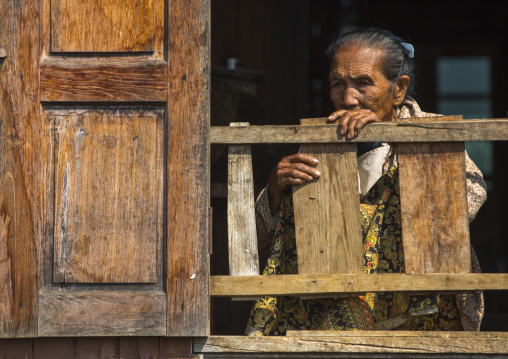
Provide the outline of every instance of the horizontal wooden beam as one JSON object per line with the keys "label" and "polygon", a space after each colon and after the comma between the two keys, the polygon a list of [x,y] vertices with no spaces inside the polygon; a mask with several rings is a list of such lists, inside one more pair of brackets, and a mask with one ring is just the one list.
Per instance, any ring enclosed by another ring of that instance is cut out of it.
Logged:
{"label": "horizontal wooden beam", "polygon": [[108,61],[104,60],[93,62],[76,59],[72,61],[48,60],[42,62],[40,67],[41,75],[40,79],[41,93],[41,101],[52,102],[130,102],[134,101],[155,102],[167,102],[168,86],[167,63],[163,61]]}
{"label": "horizontal wooden beam", "polygon": [[302,295],[311,294],[315,295],[324,294],[359,294],[367,292],[395,291],[410,292],[424,292],[428,291],[451,292],[482,290],[508,290],[508,274],[476,273],[450,273],[412,274],[388,273],[371,275],[365,274],[306,275],[269,275],[247,276],[210,276],[210,296],[241,296],[254,297],[266,295]]}
{"label": "horizontal wooden beam", "polygon": [[445,116],[431,119],[427,118],[396,122],[380,122],[367,124],[362,130],[358,137],[351,140],[347,140],[338,134],[338,128],[336,124],[325,125],[283,126],[262,126],[238,127],[212,126],[210,134],[211,143],[218,144],[292,143],[330,143],[353,142],[428,142],[451,141],[493,141],[508,140],[508,119],[482,119],[457,121],[455,116]]}
{"label": "horizontal wooden beam", "polygon": [[480,354],[508,354],[508,333],[502,332],[419,332],[397,331],[338,331],[325,333],[309,331],[310,332],[299,332],[296,336],[276,337],[214,336],[194,339],[193,350],[195,354],[204,354],[208,358],[218,357],[225,358],[248,358],[311,357],[313,353],[333,354],[334,358],[344,357],[351,358],[364,358],[368,356],[351,356],[355,354],[379,353],[384,358],[401,358],[400,354],[417,354],[416,358],[429,358],[436,354],[459,354],[466,355],[459,357],[480,358]]}
{"label": "horizontal wooden beam", "polygon": [[121,291],[112,293],[98,291],[66,292],[47,291],[39,294],[38,336],[110,336],[129,335],[162,336],[166,335],[166,294],[162,292]]}

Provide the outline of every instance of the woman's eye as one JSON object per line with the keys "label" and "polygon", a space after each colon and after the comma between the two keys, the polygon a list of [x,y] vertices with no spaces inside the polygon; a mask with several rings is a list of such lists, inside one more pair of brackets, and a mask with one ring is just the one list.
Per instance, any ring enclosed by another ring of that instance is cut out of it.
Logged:
{"label": "woman's eye", "polygon": [[369,80],[363,79],[359,81],[359,84],[362,86],[368,86],[372,83]]}

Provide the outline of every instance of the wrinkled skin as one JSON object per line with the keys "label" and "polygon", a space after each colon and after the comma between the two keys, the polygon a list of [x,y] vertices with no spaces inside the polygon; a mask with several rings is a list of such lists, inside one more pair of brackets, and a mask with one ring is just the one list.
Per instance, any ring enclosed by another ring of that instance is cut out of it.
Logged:
{"label": "wrinkled skin", "polygon": [[[348,140],[357,136],[365,125],[371,122],[384,121],[395,121],[397,114],[397,106],[401,104],[405,96],[410,80],[408,76],[402,76],[395,85],[384,77],[381,67],[381,61],[384,55],[384,51],[376,48],[363,47],[356,45],[350,45],[340,50],[333,59],[329,76],[330,90],[330,97],[336,110],[327,119],[331,122],[339,122],[339,135],[345,135]],[[271,172],[269,180],[268,195],[271,213],[275,214],[280,206],[282,193],[287,186],[298,185],[319,177],[320,173],[314,167],[319,161],[310,155],[301,153],[282,158],[278,164]]]}

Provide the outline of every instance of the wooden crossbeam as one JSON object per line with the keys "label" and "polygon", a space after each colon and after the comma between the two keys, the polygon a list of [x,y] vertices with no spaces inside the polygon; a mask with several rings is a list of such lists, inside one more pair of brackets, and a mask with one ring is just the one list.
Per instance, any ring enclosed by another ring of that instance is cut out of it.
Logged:
{"label": "wooden crossbeam", "polygon": [[[339,358],[366,358],[365,354],[383,354],[377,358],[407,358],[409,354],[417,354],[416,358],[430,358],[439,355],[454,354],[456,359],[459,354],[472,356],[461,356],[459,357],[480,358],[482,354],[491,355],[508,353],[508,333],[502,332],[419,332],[397,331],[336,331],[332,332],[302,331],[296,336],[277,337],[213,336],[201,338],[194,338],[193,349],[194,354],[203,354],[207,357],[236,358],[318,358],[328,357]],[[296,335],[290,331],[289,335]]]}
{"label": "wooden crossbeam", "polygon": [[381,274],[345,274],[323,275],[270,275],[248,276],[210,276],[210,296],[245,296],[250,297],[288,295],[294,295],[299,296],[309,294],[323,295],[338,294],[359,294],[367,292],[395,291],[402,292],[428,292],[432,291],[445,292],[458,292],[480,290],[508,290],[508,273],[438,273],[420,274],[385,273]]}
{"label": "wooden crossbeam", "polygon": [[358,137],[348,140],[338,134],[338,128],[336,124],[326,125],[296,126],[251,126],[247,128],[219,126],[212,126],[210,132],[211,144],[244,144],[267,143],[327,143],[350,142],[432,142],[455,141],[491,141],[508,140],[508,119],[479,119],[458,121],[456,115],[430,118],[416,118],[412,120],[392,122],[380,122],[367,124],[362,130]]}

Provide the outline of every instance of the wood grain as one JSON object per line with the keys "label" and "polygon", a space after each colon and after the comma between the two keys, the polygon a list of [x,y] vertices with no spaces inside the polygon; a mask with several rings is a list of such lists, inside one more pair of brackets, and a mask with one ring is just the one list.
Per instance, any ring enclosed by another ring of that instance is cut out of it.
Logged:
{"label": "wood grain", "polygon": [[358,137],[348,140],[338,134],[338,125],[286,126],[251,126],[247,128],[232,128],[224,126],[212,126],[210,130],[211,144],[244,144],[267,143],[330,143],[353,142],[431,142],[454,141],[499,141],[508,139],[508,119],[483,119],[456,121],[450,121],[445,117],[434,117],[430,120],[422,119],[393,122],[380,122],[367,124],[362,130]]}
{"label": "wood grain", "polygon": [[51,52],[121,52],[154,51],[154,0],[134,0],[126,2],[119,0],[100,0],[85,2],[74,0],[51,0]]}
{"label": "wood grain", "polygon": [[451,292],[482,290],[508,290],[508,274],[477,273],[447,274],[443,273],[425,274],[413,274],[391,273],[374,275],[362,274],[303,275],[263,276],[210,276],[210,296],[265,296],[317,294],[347,294],[356,295],[367,292],[397,291],[404,292],[417,292],[428,291]]}
{"label": "wood grain", "polygon": [[125,337],[123,338],[119,338],[119,345],[120,349],[118,357],[124,359],[159,359],[159,338],[155,337]]}
{"label": "wood grain", "polygon": [[21,358],[26,359],[32,359],[32,339],[0,339],[0,358],[5,359],[17,359]]}
{"label": "wood grain", "polygon": [[[256,225],[255,221],[254,196],[254,186],[253,179],[251,150],[250,145],[230,145],[228,152],[228,198],[227,211],[228,235],[229,275],[259,275],[259,270]],[[231,126],[248,126],[248,123],[231,123]]]}
{"label": "wood grain", "polygon": [[[361,231],[358,185],[358,176],[356,144],[351,143],[345,144],[304,144],[301,151],[314,157],[320,162],[315,167],[322,174],[319,178],[298,186],[293,186],[293,200],[295,220],[295,234],[298,257],[298,274],[324,274],[363,273],[363,249]],[[315,124],[322,119],[302,120],[302,125]]]}
{"label": "wood grain", "polygon": [[117,358],[117,338],[104,337],[100,338],[99,337],[89,338],[80,337],[75,339],[75,343],[74,348],[75,359],[110,359]]}
{"label": "wood grain", "polygon": [[398,152],[401,208],[402,235],[404,252],[405,273],[452,273],[471,272],[471,262],[469,234],[469,223],[467,210],[464,142],[459,143],[417,143],[413,144],[403,143],[398,144]]}
{"label": "wood grain", "polygon": [[142,61],[112,60],[92,61],[79,59],[53,60],[47,60],[41,63],[41,101],[58,102],[127,102],[131,101],[148,102],[167,102],[167,64],[163,61]]}
{"label": "wood grain", "polygon": [[210,2],[206,0],[191,0],[189,1],[171,1],[169,16],[169,67],[168,71],[169,87],[168,110],[168,162],[167,236],[168,336],[201,336],[209,334],[209,268],[208,235],[209,179],[208,161],[209,157],[209,68]]}
{"label": "wood grain", "polygon": [[411,354],[504,354],[508,352],[508,333],[490,332],[423,332],[349,331],[340,331],[327,336],[320,336],[290,337],[266,337],[212,336],[205,338],[195,338],[193,347],[194,353],[202,353],[206,356],[215,353],[225,355],[236,353],[244,355],[239,357],[248,357],[253,353],[261,353],[266,357],[277,357],[274,353],[339,353],[385,353],[385,355],[400,353]]}
{"label": "wood grain", "polygon": [[62,359],[75,359],[75,340],[72,338],[37,338],[33,340],[33,359],[41,358]]}
{"label": "wood grain", "polygon": [[43,165],[45,138],[47,127],[40,119],[40,109],[38,101],[39,65],[39,33],[33,29],[39,29],[39,5],[37,1],[0,1],[0,46],[4,51],[5,60],[0,60],[0,337],[28,337],[37,335],[37,298],[39,275],[37,257],[43,233],[41,206],[43,195],[39,190]]}
{"label": "wood grain", "polygon": [[103,291],[85,292],[52,292],[46,291],[39,295],[40,314],[38,322],[38,336],[97,336],[130,335],[156,336],[165,335],[166,331],[166,295],[162,292],[143,292],[125,291],[107,292]]}
{"label": "wood grain", "polygon": [[54,115],[55,166],[54,281],[70,283],[153,283],[157,282],[156,259],[162,239],[162,171],[163,122],[162,112],[150,111],[105,111],[71,112],[67,115]]}
{"label": "wood grain", "polygon": [[165,359],[188,358],[194,358],[197,356],[192,354],[192,338],[178,338],[164,337],[160,339],[160,359]]}

